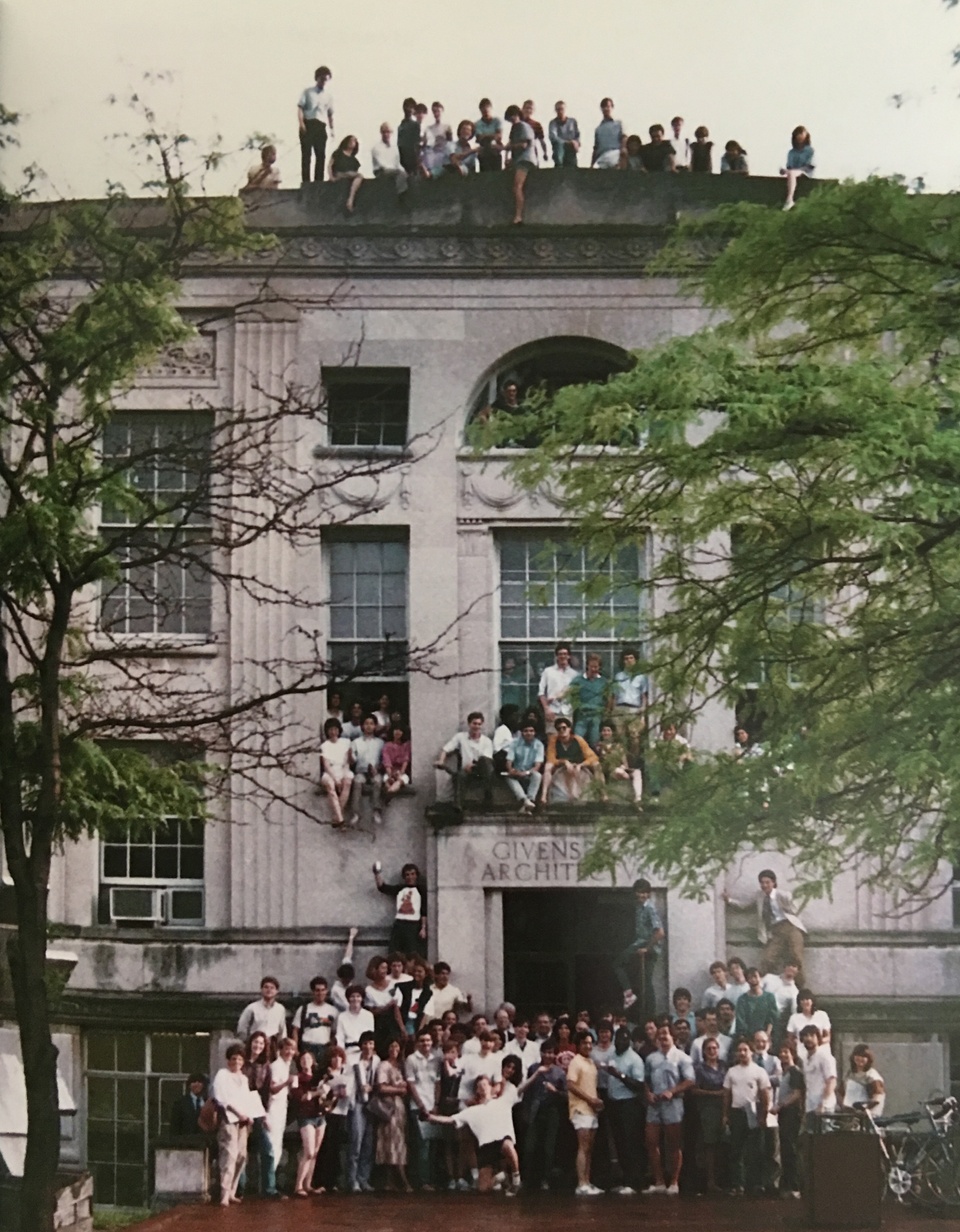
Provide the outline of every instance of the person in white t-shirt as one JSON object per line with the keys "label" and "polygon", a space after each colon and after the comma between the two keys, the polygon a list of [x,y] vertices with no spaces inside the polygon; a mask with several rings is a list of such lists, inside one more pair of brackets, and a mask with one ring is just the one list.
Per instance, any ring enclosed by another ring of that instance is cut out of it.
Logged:
{"label": "person in white t-shirt", "polygon": [[719,1059],[727,1064],[733,1043],[732,1037],[720,1033],[717,1012],[715,1008],[710,1008],[702,1010],[704,1026],[703,1034],[695,1038],[690,1047],[690,1059],[693,1064],[701,1063],[703,1059],[703,1045],[709,1039],[715,1039],[719,1049]]}
{"label": "person in white t-shirt", "polygon": [[690,160],[690,141],[682,132],[684,121],[682,116],[676,116],[671,119],[670,132],[666,135],[666,139],[674,148],[674,171],[689,170]]}
{"label": "person in white t-shirt", "polygon": [[354,775],[350,797],[351,816],[350,825],[357,825],[360,820],[361,799],[364,785],[369,785],[371,793],[372,813],[374,824],[382,824],[383,784],[380,764],[384,741],[376,735],[377,719],[373,714],[366,714],[362,722],[362,734],[351,742],[351,761]]}
{"label": "person in white t-shirt", "polygon": [[728,1070],[724,1080],[723,1123],[730,1130],[731,1171],[734,1195],[742,1195],[748,1184],[752,1191],[760,1188],[760,1159],[761,1127],[765,1125],[770,1102],[771,1080],[765,1069],[754,1062],[750,1044],[742,1039],[736,1048],[736,1061]]}
{"label": "person in white t-shirt", "polygon": [[351,742],[342,735],[343,727],[337,719],[329,718],[324,725],[325,738],[320,747],[321,778],[320,783],[321,789],[329,797],[334,826],[342,826],[344,822],[344,812],[350,796],[353,780]]}
{"label": "person in white t-shirt", "polygon": [[328,999],[328,985],[325,977],[317,976],[310,981],[312,1000],[296,1009],[291,1025],[291,1032],[293,1040],[300,1050],[313,1052],[316,1063],[320,1063],[323,1052],[333,1040],[339,1011]]}
{"label": "person in white t-shirt", "polygon": [[463,1044],[460,1056],[479,1055],[481,1051],[480,1036],[490,1029],[487,1017],[482,1014],[476,1014],[471,1019],[469,1025],[470,1034]]}
{"label": "person in white t-shirt", "polygon": [[[450,774],[453,780],[455,807],[461,807],[463,786],[469,780],[479,781],[482,787],[484,807],[489,809],[494,801],[492,794],[494,773],[493,748],[490,738],[483,734],[484,715],[477,710],[467,715],[468,731],[456,733],[442,748],[437,756],[435,767]],[[455,755],[456,760],[452,767],[447,759]]]}
{"label": "person in white t-shirt", "polygon": [[531,1066],[539,1064],[541,1055],[541,1041],[530,1038],[530,1023],[526,1018],[520,1017],[514,1021],[514,1038],[507,1043],[503,1051],[504,1057],[511,1055],[517,1056],[520,1060],[523,1074],[528,1075]]}
{"label": "person in white t-shirt", "polygon": [[810,989],[799,989],[797,996],[797,1010],[788,1020],[786,1028],[787,1042],[796,1048],[804,1027],[811,1026],[818,1028],[823,1043],[829,1043],[831,1035],[831,1021],[826,1012],[816,1008],[814,995]]}
{"label": "person in white t-shirt", "polygon": [[844,1079],[842,1106],[846,1108],[856,1108],[858,1104],[867,1105],[873,1116],[882,1116],[885,1103],[885,1085],[882,1077],[874,1066],[873,1054],[867,1044],[858,1044],[852,1050],[849,1061],[850,1068]]}
{"label": "person in white t-shirt", "polygon": [[237,1037],[246,1042],[255,1031],[262,1031],[268,1040],[283,1038],[286,1034],[286,1010],[277,1000],[279,989],[278,979],[268,974],[261,979],[261,998],[257,1001],[249,1003],[242,1012],[237,1025]]}
{"label": "person in white t-shirt", "polygon": [[828,1046],[823,1044],[821,1032],[816,1026],[808,1025],[803,1028],[800,1034],[801,1053],[800,1061],[805,1083],[805,1129],[811,1132],[815,1129],[817,1118],[836,1109],[837,1065]]}
{"label": "person in white t-shirt", "polygon": [[503,1057],[493,1052],[494,1037],[491,1031],[482,1030],[476,1038],[479,1045],[479,1052],[468,1052],[462,1050],[461,1062],[462,1076],[459,1092],[461,1109],[471,1103],[476,1095],[476,1085],[481,1078],[487,1077],[495,1091],[499,1084]]}
{"label": "person in white t-shirt", "polygon": [[763,978],[762,985],[764,991],[772,992],[777,1001],[782,1018],[788,1018],[798,1010],[797,1000],[799,989],[796,981],[799,974],[799,969],[795,963],[789,960],[784,964],[781,974],[769,973]]}
{"label": "person in white t-shirt", "polygon": [[283,1151],[283,1142],[287,1119],[290,1088],[294,1080],[293,1062],[297,1054],[297,1045],[291,1037],[281,1041],[277,1058],[270,1064],[270,1090],[266,1116],[266,1129],[270,1140],[273,1156],[274,1170],[279,1162]]}
{"label": "person in white t-shirt", "polygon": [[740,997],[748,992],[749,986],[745,976],[746,966],[743,960],[738,957],[730,957],[727,964],[728,982],[725,995],[735,1007]]}
{"label": "person in white t-shirt", "polygon": [[570,686],[579,673],[571,664],[571,649],[568,643],[559,643],[555,648],[555,665],[546,667],[541,675],[538,688],[538,698],[544,714],[544,726],[548,728],[553,726],[557,718],[563,717],[573,721],[573,705],[568,696]]}
{"label": "person in white t-shirt", "polygon": [[359,984],[352,984],[345,991],[349,1009],[340,1013],[336,1026],[336,1042],[345,1052],[348,1066],[355,1064],[360,1056],[360,1037],[367,1032],[373,1033],[375,1029],[374,1015],[367,1009],[363,1008],[364,990]]}
{"label": "person in white t-shirt", "polygon": [[468,1128],[477,1140],[478,1190],[486,1193],[493,1189],[495,1173],[500,1169],[501,1161],[505,1164],[508,1175],[508,1195],[516,1194],[520,1187],[519,1162],[514,1139],[513,1108],[519,1098],[516,1087],[512,1081],[505,1081],[500,1095],[494,1098],[492,1082],[484,1074],[476,1079],[475,1103],[452,1116],[447,1116],[431,1113],[429,1120],[434,1123]]}
{"label": "person in white t-shirt", "polygon": [[729,997],[729,984],[726,964],[719,959],[710,964],[709,973],[714,982],[704,992],[700,999],[700,1005],[714,1009],[721,998]]}
{"label": "person in white t-shirt", "polygon": [[423,1020],[427,1022],[442,1018],[449,1011],[470,1010],[472,1006],[472,995],[463,993],[459,988],[450,982],[451,970],[450,964],[440,959],[434,966],[434,982],[431,996],[423,1010]]}
{"label": "person in white t-shirt", "polygon": [[371,156],[374,178],[393,179],[398,196],[406,192],[409,184],[408,176],[400,161],[399,149],[392,140],[393,130],[389,122],[385,121],[380,125],[380,140],[371,146]]}
{"label": "person in white t-shirt", "polygon": [[247,1077],[243,1072],[245,1053],[243,1045],[236,1043],[226,1049],[226,1065],[216,1073],[210,1094],[223,1111],[223,1118],[218,1129],[219,1167],[221,1195],[219,1204],[226,1206],[241,1200],[237,1195],[237,1188],[246,1163],[249,1132],[254,1121],[264,1116],[265,1112],[259,1092],[251,1090]]}

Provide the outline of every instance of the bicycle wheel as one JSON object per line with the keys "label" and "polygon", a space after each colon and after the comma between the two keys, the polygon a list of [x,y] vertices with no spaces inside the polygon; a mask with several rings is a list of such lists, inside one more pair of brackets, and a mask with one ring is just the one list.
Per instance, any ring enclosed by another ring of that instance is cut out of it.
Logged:
{"label": "bicycle wheel", "polygon": [[960,1206],[960,1164],[955,1153],[946,1142],[939,1142],[920,1160],[918,1172],[918,1197],[921,1202],[934,1207],[951,1206]]}
{"label": "bicycle wheel", "polygon": [[886,1182],[885,1191],[900,1203],[918,1198],[920,1183],[919,1168],[926,1149],[922,1140],[908,1134],[895,1143],[891,1142],[886,1163]]}

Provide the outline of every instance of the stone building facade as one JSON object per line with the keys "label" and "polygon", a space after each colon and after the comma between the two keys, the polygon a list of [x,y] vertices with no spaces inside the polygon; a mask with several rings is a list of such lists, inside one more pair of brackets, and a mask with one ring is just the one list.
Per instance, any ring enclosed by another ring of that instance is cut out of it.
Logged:
{"label": "stone building facade", "polygon": [[[429,957],[451,961],[456,983],[490,1011],[506,996],[529,1008],[610,1000],[609,956],[629,938],[635,865],[582,881],[578,863],[590,844],[591,822],[573,811],[520,820],[513,811],[469,811],[462,826],[438,826],[426,815],[436,796],[433,758],[471,709],[482,709],[490,732],[500,703],[531,694],[554,641],[576,614],[573,592],[531,597],[537,553],[565,536],[549,491],[518,492],[503,474],[510,450],[479,459],[466,443],[466,424],[509,374],[530,382],[604,375],[637,349],[701,328],[708,316],[671,281],[645,272],[675,217],[736,195],[776,207],[780,182],[580,174],[532,176],[525,227],[508,227],[509,184],[494,177],[418,186],[405,213],[388,184],[364,184],[354,217],[342,216],[342,185],[263,195],[251,208],[251,222],[277,235],[277,248],[234,268],[197,272],[183,287],[183,310],[202,323],[200,336],[150,370],[121,404],[125,413],[153,417],[255,401],[292,383],[337,391],[312,443],[316,467],[335,469],[371,459],[390,462],[378,475],[352,473],[335,487],[330,533],[293,561],[257,547],[262,576],[299,574],[314,599],[321,641],[347,657],[387,634],[426,653],[426,670],[386,673],[343,689],[372,703],[383,690],[411,717],[413,790],[390,805],[385,824],[334,831],[324,801],[296,782],[296,810],[242,798],[199,829],[178,832],[176,858],[85,839],[59,856],[51,889],[51,914],[76,962],[58,1004],[57,1041],[80,1108],[63,1153],[95,1169],[100,1201],[137,1202],[150,1192],[150,1147],[186,1071],[216,1067],[241,1006],[256,997],[261,973],[275,973],[291,1009],[319,971],[332,977],[351,925],[358,926],[356,968],[386,945],[392,904],[376,892],[370,867],[377,858],[392,881],[408,859],[424,868],[429,886]],[[874,1045],[898,1107],[960,1077],[960,932],[950,892],[910,916],[851,875],[827,899],[807,905],[809,980],[832,1014],[841,1046],[863,1036]],[[748,894],[760,867],[772,863],[790,883],[789,853],[749,852],[698,903],[658,886],[669,939],[660,996],[679,983],[701,992],[714,957],[758,952],[749,917],[724,908],[721,892]],[[213,604],[209,628],[185,633],[175,655],[183,667],[229,687],[238,646],[277,644],[294,618],[281,609],[257,610],[239,593],[227,613]],[[699,749],[728,744],[730,716],[716,710],[688,734]],[[316,733],[324,716],[323,698],[293,702],[292,721]],[[590,642],[611,661],[620,644],[612,619]],[[919,1077],[907,1079],[901,1048],[912,1041],[924,1059]],[[355,431],[350,410],[359,388],[373,410]],[[643,574],[642,544],[617,567]],[[127,901],[117,889],[155,891]]]}

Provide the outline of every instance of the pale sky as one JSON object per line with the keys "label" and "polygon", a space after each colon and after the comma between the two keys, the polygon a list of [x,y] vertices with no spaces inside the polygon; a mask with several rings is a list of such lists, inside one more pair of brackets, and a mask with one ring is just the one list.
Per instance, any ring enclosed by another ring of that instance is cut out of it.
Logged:
{"label": "pale sky", "polygon": [[[499,115],[511,103],[533,98],[545,126],[561,96],[586,134],[598,123],[600,97],[610,93],[627,131],[645,133],[649,125],[682,113],[689,131],[705,123],[718,147],[733,137],[747,149],[753,174],[777,174],[795,124],[810,128],[821,176],[861,178],[873,172],[925,177],[928,188],[946,192],[960,186],[960,69],[952,66],[952,50],[960,41],[960,8],[948,9],[941,0],[571,0],[446,0],[432,5],[386,0],[18,0],[0,0],[0,103],[23,114],[20,149],[3,157],[4,182],[13,188],[19,167],[36,162],[48,176],[42,195],[97,196],[111,179],[135,192],[142,179],[133,155],[109,134],[138,127],[134,117],[106,99],[139,90],[165,122],[192,136],[205,149],[220,132],[227,148],[237,149],[255,132],[276,138],[284,188],[300,182],[295,102],[321,62],[332,67],[337,136],[358,135],[364,168],[381,120],[399,121],[403,96],[444,103],[449,123],[478,116],[478,98],[489,94]],[[253,156],[240,152],[207,181],[213,191],[232,192],[241,182]],[[171,74],[166,82],[147,84],[143,74]]]}

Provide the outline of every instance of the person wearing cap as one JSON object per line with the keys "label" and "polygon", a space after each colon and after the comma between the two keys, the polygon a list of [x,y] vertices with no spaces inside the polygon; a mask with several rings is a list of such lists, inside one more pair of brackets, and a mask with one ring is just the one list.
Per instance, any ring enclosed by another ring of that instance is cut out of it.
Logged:
{"label": "person wearing cap", "polygon": [[627,1010],[636,1004],[638,997],[634,989],[630,969],[635,957],[639,957],[641,974],[640,984],[642,1001],[640,1009],[641,1021],[655,1014],[654,970],[665,939],[665,929],[656,907],[651,900],[652,885],[646,878],[635,880],[633,887],[636,902],[634,938],[616,957],[614,970],[624,994],[624,1006]]}

